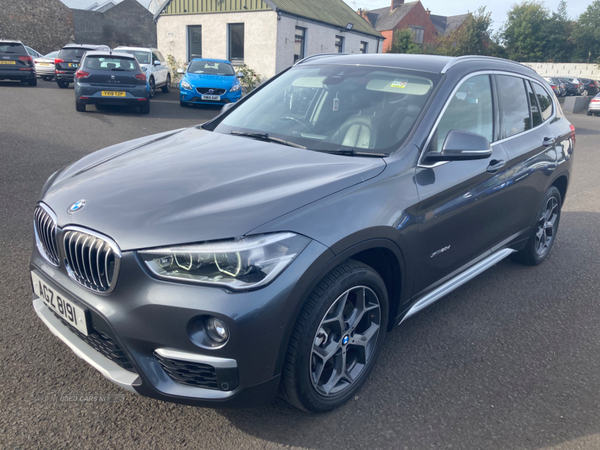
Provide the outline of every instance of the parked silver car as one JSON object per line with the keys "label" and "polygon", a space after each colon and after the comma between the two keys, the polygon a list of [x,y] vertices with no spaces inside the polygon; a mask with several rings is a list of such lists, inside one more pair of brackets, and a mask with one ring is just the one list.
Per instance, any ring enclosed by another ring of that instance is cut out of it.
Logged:
{"label": "parked silver car", "polygon": [[34,63],[36,70],[37,76],[41,78],[45,81],[53,81],[55,74],[55,59],[58,55],[59,51],[54,51],[48,54],[34,59]]}
{"label": "parked silver car", "polygon": [[594,114],[597,116],[600,116],[600,93],[599,93],[593,98],[592,98],[588,106],[588,108],[587,115],[590,116]]}

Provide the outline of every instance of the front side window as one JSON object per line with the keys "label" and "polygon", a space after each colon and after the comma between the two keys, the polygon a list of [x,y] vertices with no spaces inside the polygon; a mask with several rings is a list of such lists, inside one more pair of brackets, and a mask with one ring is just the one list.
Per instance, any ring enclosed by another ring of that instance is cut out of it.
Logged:
{"label": "front side window", "polygon": [[491,142],[493,141],[493,105],[490,79],[489,75],[480,75],[465,80],[456,92],[447,107],[438,125],[435,136],[431,143],[430,151],[441,152],[445,140],[450,130],[462,130],[476,133],[485,137]]}
{"label": "front side window", "polygon": [[507,138],[527,130],[531,128],[528,101],[525,89],[524,79],[506,75],[497,75],[498,90],[500,98],[501,114],[504,126],[504,137]]}
{"label": "front side window", "polygon": [[553,112],[553,103],[552,98],[548,92],[538,84],[534,82],[532,84],[541,110],[542,120],[545,121],[551,117]]}
{"label": "front side window", "polygon": [[304,58],[305,56],[305,48],[306,28],[296,27],[295,32],[294,60],[295,62]]}
{"label": "front side window", "polygon": [[152,62],[155,63],[157,61],[161,62],[160,61],[160,60],[158,56],[154,51],[152,54]]}
{"label": "front side window", "polygon": [[336,36],[335,40],[335,44],[336,52],[339,53],[343,53],[344,49],[344,37],[340,36]]}
{"label": "front side window", "polygon": [[368,43],[366,42],[361,41],[360,48],[360,52],[361,54],[365,54],[368,53]]}
{"label": "front side window", "polygon": [[229,60],[242,62],[244,59],[244,24],[229,24]]}
{"label": "front side window", "polygon": [[207,125],[205,129],[225,134],[253,134],[255,138],[270,140],[274,138],[313,150],[327,151],[354,150],[362,152],[390,153],[398,149],[409,135],[441,75],[395,68],[365,66],[317,65],[304,66],[300,65],[293,68],[265,86],[223,117]]}

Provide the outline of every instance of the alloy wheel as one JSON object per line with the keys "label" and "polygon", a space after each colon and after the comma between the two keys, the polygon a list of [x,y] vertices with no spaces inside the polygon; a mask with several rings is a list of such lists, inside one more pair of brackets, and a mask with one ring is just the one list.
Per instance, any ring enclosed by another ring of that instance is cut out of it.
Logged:
{"label": "alloy wheel", "polygon": [[149,94],[150,98],[153,98],[155,94],[155,83],[153,78],[150,78],[149,85],[150,90]]}
{"label": "alloy wheel", "polygon": [[321,321],[314,338],[310,360],[310,378],[313,386],[318,393],[327,397],[336,395],[344,391],[359,378],[373,355],[376,348],[381,325],[381,312],[380,301],[373,290],[365,286],[355,286],[338,297],[329,309]]}
{"label": "alloy wheel", "polygon": [[558,205],[558,200],[553,196],[548,199],[548,200],[539,220],[535,240],[535,249],[538,256],[542,256],[549,251],[555,236],[555,227],[559,212]]}

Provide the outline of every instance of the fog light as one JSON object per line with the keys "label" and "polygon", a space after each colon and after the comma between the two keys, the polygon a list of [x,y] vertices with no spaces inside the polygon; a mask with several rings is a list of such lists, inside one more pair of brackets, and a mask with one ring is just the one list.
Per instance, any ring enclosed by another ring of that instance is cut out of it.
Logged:
{"label": "fog light", "polygon": [[220,320],[214,317],[209,317],[205,323],[207,335],[213,340],[218,343],[223,343],[228,340],[229,334],[228,329],[224,323]]}

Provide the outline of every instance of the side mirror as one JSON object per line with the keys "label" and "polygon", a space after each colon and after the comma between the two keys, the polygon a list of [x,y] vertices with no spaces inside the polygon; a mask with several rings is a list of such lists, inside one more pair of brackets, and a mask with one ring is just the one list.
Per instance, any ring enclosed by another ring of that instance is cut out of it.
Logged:
{"label": "side mirror", "polygon": [[219,114],[223,114],[224,113],[233,107],[237,103],[226,103],[222,108]]}
{"label": "side mirror", "polygon": [[181,68],[178,68],[177,71],[178,74],[185,74],[185,70]]}
{"label": "side mirror", "polygon": [[242,72],[238,72],[237,74],[237,78],[240,79],[244,77],[244,74]]}
{"label": "side mirror", "polygon": [[492,155],[492,150],[490,142],[484,136],[474,133],[462,130],[451,130],[448,134],[443,144],[441,152],[427,152],[426,159],[431,162],[485,159]]}
{"label": "side mirror", "polygon": [[153,63],[154,66],[159,66],[161,65],[161,61],[159,60],[155,60]]}

